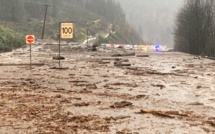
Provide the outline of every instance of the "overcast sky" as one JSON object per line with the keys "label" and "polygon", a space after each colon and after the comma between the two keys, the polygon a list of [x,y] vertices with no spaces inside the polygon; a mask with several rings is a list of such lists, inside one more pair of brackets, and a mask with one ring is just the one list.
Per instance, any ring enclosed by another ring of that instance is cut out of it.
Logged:
{"label": "overcast sky", "polygon": [[159,44],[164,44],[169,46],[173,46],[173,40],[174,24],[175,16],[181,7],[183,3],[183,0],[118,0],[116,1],[120,2],[127,15],[127,18],[134,28],[141,33],[144,40],[148,42],[151,42]]}

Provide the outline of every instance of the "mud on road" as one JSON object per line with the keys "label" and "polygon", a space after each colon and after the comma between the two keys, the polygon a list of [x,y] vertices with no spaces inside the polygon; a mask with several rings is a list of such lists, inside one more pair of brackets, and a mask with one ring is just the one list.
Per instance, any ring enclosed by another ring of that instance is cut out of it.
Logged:
{"label": "mud on road", "polygon": [[[173,52],[148,53],[147,56],[138,57],[134,56],[120,57],[111,57],[112,54],[119,50],[112,50],[100,49],[96,52],[80,51],[77,49],[61,53],[66,59],[62,62],[62,66],[69,68],[64,70],[50,69],[58,65],[58,61],[52,60],[52,57],[58,53],[49,47],[44,47],[38,46],[33,49],[33,63],[45,63],[45,66],[35,66],[30,71],[28,66],[0,66],[0,133],[9,134],[26,134],[30,133],[35,134],[160,134],[198,134],[215,133],[215,62],[207,59],[198,59],[193,56],[181,53]],[[29,54],[28,49],[21,49],[10,53],[1,54],[0,58],[1,64],[12,63],[14,64],[29,63]],[[117,66],[113,63],[120,61],[126,65],[130,64],[132,66]],[[139,54],[146,54],[141,52],[136,52]]]}

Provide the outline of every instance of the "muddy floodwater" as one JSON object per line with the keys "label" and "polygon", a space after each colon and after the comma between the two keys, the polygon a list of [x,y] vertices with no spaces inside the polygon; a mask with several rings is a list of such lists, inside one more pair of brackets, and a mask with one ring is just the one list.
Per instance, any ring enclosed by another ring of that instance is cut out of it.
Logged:
{"label": "muddy floodwater", "polygon": [[117,57],[116,53],[135,52],[130,50],[100,48],[94,52],[86,51],[85,48],[70,47],[66,46],[62,47],[62,54],[65,58],[61,63],[61,69],[56,69],[58,66],[58,61],[51,59],[58,54],[56,48],[49,45],[45,46],[33,46],[32,51],[32,63],[41,63],[30,70],[28,65],[22,65],[29,63],[29,48],[20,49],[7,53],[0,54],[0,133],[3,134],[208,134],[215,134],[215,62],[211,60],[177,52],[158,52],[144,53],[136,50],[135,55],[123,56]]}

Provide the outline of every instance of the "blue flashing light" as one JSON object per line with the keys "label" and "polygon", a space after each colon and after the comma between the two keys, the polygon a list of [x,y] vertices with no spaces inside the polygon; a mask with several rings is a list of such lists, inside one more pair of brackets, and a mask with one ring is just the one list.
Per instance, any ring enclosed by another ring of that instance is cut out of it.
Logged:
{"label": "blue flashing light", "polygon": [[155,51],[158,52],[160,51],[160,45],[155,45]]}

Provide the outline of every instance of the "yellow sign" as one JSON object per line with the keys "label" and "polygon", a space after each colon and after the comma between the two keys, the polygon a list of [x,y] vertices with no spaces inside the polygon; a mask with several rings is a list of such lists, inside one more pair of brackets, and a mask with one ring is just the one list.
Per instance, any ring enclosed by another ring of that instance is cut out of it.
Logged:
{"label": "yellow sign", "polygon": [[60,27],[61,37],[63,39],[72,39],[73,37],[73,23],[61,23]]}

